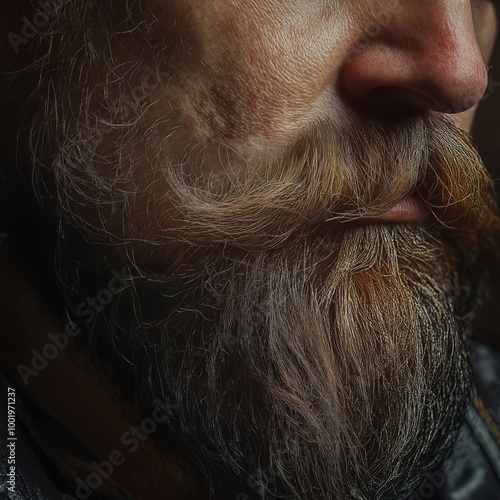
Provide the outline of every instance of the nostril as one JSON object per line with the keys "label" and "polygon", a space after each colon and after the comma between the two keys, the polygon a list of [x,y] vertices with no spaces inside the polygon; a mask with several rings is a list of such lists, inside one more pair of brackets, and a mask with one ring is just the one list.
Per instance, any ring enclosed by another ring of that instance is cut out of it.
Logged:
{"label": "nostril", "polygon": [[415,8],[414,15],[404,19],[407,30],[402,30],[402,25],[391,24],[380,37],[367,44],[346,60],[340,71],[339,82],[344,95],[364,106],[385,111],[404,109],[409,110],[413,109],[446,113],[460,113],[475,106],[483,97],[487,84],[486,68],[477,43],[469,8],[460,15],[450,16],[450,12],[443,8],[429,18]]}
{"label": "nostril", "polygon": [[394,86],[386,86],[373,89],[369,98],[371,102],[388,109],[416,109],[414,110],[431,109],[436,110],[436,108],[440,106],[430,97],[421,91],[408,87]]}
{"label": "nostril", "polygon": [[487,72],[485,66],[471,65],[467,67],[462,67],[458,64],[439,65],[419,74],[415,67],[403,60],[399,61],[399,68],[395,65],[377,70],[370,64],[362,65],[369,62],[367,57],[346,68],[341,74],[340,85],[342,94],[352,101],[357,101],[365,106],[384,112],[388,112],[401,109],[408,110],[428,110],[451,114],[460,113],[474,107],[482,98],[487,88]]}
{"label": "nostril", "polygon": [[[428,96],[415,90],[396,86],[380,86],[372,89],[358,96],[354,96],[346,89],[342,89],[343,100],[353,109],[362,109],[364,112],[373,113],[380,116],[383,115],[396,117],[403,116],[419,115],[428,110],[437,110],[439,106]],[[445,109],[442,105],[439,111]]]}

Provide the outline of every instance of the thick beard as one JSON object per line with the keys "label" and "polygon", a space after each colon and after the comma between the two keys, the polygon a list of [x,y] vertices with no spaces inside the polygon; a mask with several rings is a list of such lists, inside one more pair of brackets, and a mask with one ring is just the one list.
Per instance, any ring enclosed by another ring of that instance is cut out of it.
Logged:
{"label": "thick beard", "polygon": [[[248,253],[207,250],[197,263],[177,269],[160,285],[135,282],[134,294],[141,296],[134,308],[140,307],[147,320],[125,331],[114,324],[115,344],[141,377],[139,403],[146,415],[153,410],[155,398],[167,398],[179,405],[165,435],[191,454],[215,487],[262,498],[355,499],[403,498],[427,473],[442,462],[453,443],[468,403],[470,384],[464,313],[472,304],[459,304],[456,291],[460,286],[456,263],[443,248],[436,248],[436,239],[417,227],[381,226],[353,227],[334,237],[327,233],[278,251]],[[167,318],[157,318],[158,311],[171,311]],[[160,292],[165,296],[163,305],[158,302]],[[129,327],[136,317],[124,321]],[[124,310],[132,310],[126,300]]]}
{"label": "thick beard", "polygon": [[[90,358],[100,363],[144,416],[150,415],[158,399],[174,401],[178,410],[155,436],[160,447],[176,446],[208,479],[218,498],[223,492],[256,495],[262,498],[353,499],[400,499],[447,456],[463,418],[470,390],[465,326],[477,304],[482,273],[471,263],[491,251],[498,226],[489,191],[491,185],[468,142],[442,120],[420,121],[414,129],[379,137],[355,155],[336,141],[342,133],[316,134],[270,160],[264,168],[248,166],[251,179],[236,179],[227,191],[210,192],[211,182],[191,183],[190,175],[178,176],[166,166],[169,206],[175,206],[175,225],[164,220],[154,239],[119,233],[86,217],[83,205],[99,211],[114,205],[114,190],[79,205],[78,189],[85,182],[67,154],[54,165],[61,223],[61,244],[76,227],[89,243],[108,242],[107,263],[120,267],[125,260],[131,267],[130,285],[96,321],[84,343]],[[385,225],[367,222],[416,189],[436,216],[434,222],[424,225]],[[74,289],[83,273],[65,258],[63,272]],[[113,210],[103,219],[126,229],[131,220]],[[397,159],[402,137],[415,140],[414,152]],[[151,206],[150,220],[159,225],[164,215],[162,200]],[[377,135],[367,128],[351,133],[352,145],[362,133]],[[75,307],[83,296],[68,294],[68,307]],[[365,169],[354,170],[359,161]]]}
{"label": "thick beard", "polygon": [[[172,155],[175,144],[189,148],[175,133],[155,126],[158,120],[146,113],[155,96],[143,100],[121,121],[116,113],[127,90],[94,80],[111,60],[104,46],[87,51],[87,62],[74,58],[75,48],[69,43],[54,75],[78,75],[80,88],[93,90],[84,96],[72,91],[75,81],[47,79],[32,137],[36,181],[57,200],[56,210],[60,229],[61,271],[72,291],[66,294],[69,313],[86,297],[101,287],[72,262],[77,248],[69,237],[75,229],[88,242],[115,245],[104,257],[110,266],[130,265],[130,285],[98,317],[83,342],[90,359],[97,360],[144,416],[150,416],[158,398],[174,400],[178,407],[174,416],[155,436],[162,447],[172,442],[207,476],[215,490],[270,498],[347,499],[400,499],[429,471],[446,457],[464,414],[470,387],[466,339],[468,322],[482,290],[481,258],[493,249],[498,226],[490,194],[491,184],[469,142],[445,122],[430,116],[399,123],[346,119],[343,126],[316,124],[292,147],[254,158],[239,172],[214,166],[231,174],[230,180],[200,176],[201,166]],[[367,219],[381,214],[416,190],[436,216],[426,229],[417,225],[367,225]],[[140,57],[133,73],[122,80],[110,71],[116,86],[139,80],[145,63]],[[101,246],[76,258],[104,261]],[[89,30],[81,37],[87,44],[100,38]],[[157,91],[167,95],[164,82],[157,81]],[[104,98],[110,95],[118,96],[113,108]],[[102,53],[102,67],[91,66]]]}
{"label": "thick beard", "polygon": [[[158,399],[174,401],[177,407],[172,419],[155,435],[159,446],[168,449],[173,444],[207,477],[217,497],[228,492],[264,498],[353,499],[401,499],[450,452],[471,392],[467,340],[467,324],[482,295],[485,257],[494,247],[493,238],[498,228],[489,191],[491,185],[468,141],[446,123],[435,119],[404,133],[415,140],[413,157],[424,158],[428,163],[388,162],[401,142],[401,134],[375,142],[364,154],[385,160],[369,165],[375,173],[391,164],[396,169],[387,190],[359,172],[360,206],[357,213],[353,196],[335,196],[334,177],[328,185],[321,181],[337,157],[349,158],[350,150],[325,146],[321,134],[286,152],[268,171],[285,175],[294,168],[294,185],[270,194],[263,187],[259,193],[254,179],[235,183],[237,192],[210,193],[207,187],[189,184],[189,178],[171,177],[172,199],[176,200],[180,223],[174,228],[163,227],[156,242],[137,244],[123,236],[121,257],[131,265],[130,285],[97,320],[84,344],[91,358],[99,361],[144,416],[151,415]],[[393,205],[411,186],[410,178],[436,216],[433,224],[389,225],[370,223],[366,220]],[[79,219],[69,219],[69,225],[85,231]],[[106,256],[116,264],[116,248]],[[286,209],[295,195],[294,213]],[[82,298],[68,300],[76,305]]]}
{"label": "thick beard", "polygon": [[[224,492],[267,498],[348,499],[400,499],[445,458],[464,416],[470,389],[465,326],[478,302],[482,274],[470,263],[491,251],[498,225],[489,191],[491,185],[467,140],[441,120],[416,120],[414,128],[364,129],[349,132],[348,148],[340,147],[341,131],[313,132],[288,150],[248,165],[249,178],[235,178],[227,190],[210,191],[211,182],[179,175],[167,166],[160,172],[170,195],[150,206],[154,224],[161,224],[154,237],[141,238],[96,224],[96,217],[86,217],[83,205],[99,211],[118,205],[113,189],[80,204],[78,192],[88,192],[85,165],[96,171],[91,150],[86,163],[67,154],[53,165],[63,241],[76,228],[89,243],[106,242],[113,247],[106,255],[106,263],[120,267],[125,260],[131,268],[130,286],[97,319],[84,343],[90,359],[98,360],[144,417],[151,414],[158,399],[176,401],[177,411],[155,436],[160,447],[167,449],[173,444],[207,477],[218,498]],[[434,213],[436,221],[427,225],[387,225],[367,223],[416,189]],[[63,273],[74,288],[83,272],[62,256]],[[130,220],[113,209],[100,220],[110,220],[114,227],[128,228]],[[355,153],[349,147],[364,133],[372,140]],[[396,155],[404,139],[415,148],[401,158]],[[166,202],[175,212],[175,225],[164,219]],[[83,296],[68,294],[68,307],[75,307]],[[93,177],[93,183],[102,187],[108,181]]]}

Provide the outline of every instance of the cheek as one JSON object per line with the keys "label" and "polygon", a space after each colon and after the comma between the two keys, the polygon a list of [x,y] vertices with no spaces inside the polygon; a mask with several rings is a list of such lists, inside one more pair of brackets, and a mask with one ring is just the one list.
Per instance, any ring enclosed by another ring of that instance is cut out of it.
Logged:
{"label": "cheek", "polygon": [[[182,42],[190,55],[177,82],[179,97],[175,105],[180,119],[194,139],[203,143],[222,142],[230,144],[243,153],[269,143],[277,145],[290,141],[297,132],[318,116],[319,110],[325,105],[329,86],[333,81],[340,57],[347,44],[341,11],[325,11],[320,2],[297,0],[286,3],[273,0],[262,0],[258,2],[236,2],[219,0],[205,3],[211,7],[194,6],[186,13],[176,18],[177,27],[182,21]],[[162,104],[167,105],[168,95]]]}

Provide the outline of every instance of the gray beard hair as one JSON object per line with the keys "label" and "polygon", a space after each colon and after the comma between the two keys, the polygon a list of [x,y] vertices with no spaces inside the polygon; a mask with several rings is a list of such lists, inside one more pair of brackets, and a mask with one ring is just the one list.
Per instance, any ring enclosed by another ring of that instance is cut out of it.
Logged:
{"label": "gray beard hair", "polygon": [[[490,183],[468,142],[442,120],[415,120],[411,127],[352,126],[348,132],[328,127],[307,133],[302,143],[243,169],[250,177],[233,181],[233,190],[212,192],[209,178],[193,184],[189,175],[176,175],[175,164],[145,168],[161,178],[162,196],[158,199],[146,189],[133,190],[135,174],[141,174],[140,152],[119,147],[108,152],[106,165],[117,167],[103,180],[94,150],[86,150],[86,144],[62,138],[53,165],[39,176],[49,189],[54,181],[62,230],[61,249],[71,231],[81,232],[88,242],[106,244],[103,255],[109,265],[128,262],[131,268],[130,284],[97,319],[83,347],[147,418],[159,399],[170,399],[178,406],[174,416],[154,435],[161,449],[177,448],[208,479],[217,499],[224,492],[248,492],[261,498],[354,499],[401,499],[451,451],[470,393],[465,324],[479,298],[468,296],[482,276],[470,268],[471,284],[463,274],[464,263],[489,248],[497,224],[488,192]],[[356,218],[380,215],[416,189],[434,212],[436,222],[427,226],[362,224]],[[75,288],[85,273],[78,272],[67,280]],[[62,258],[63,276],[73,264]],[[86,256],[98,260],[95,246]],[[79,304],[69,293],[66,304]],[[399,154],[402,144],[408,144],[405,155]]]}
{"label": "gray beard hair", "polygon": [[[215,492],[244,493],[262,498],[351,499],[400,499],[443,459],[453,443],[464,414],[471,386],[467,354],[467,323],[480,297],[481,269],[465,264],[492,249],[498,225],[490,193],[491,183],[467,139],[442,120],[432,116],[394,123],[346,118],[341,126],[315,123],[298,144],[245,164],[243,179],[236,171],[229,190],[202,176],[200,165],[171,154],[170,148],[185,147],[168,117],[149,115],[156,93],[167,94],[166,78],[158,76],[154,89],[145,91],[132,110],[122,116],[128,86],[141,81],[147,59],[140,55],[125,76],[105,68],[125,55],[111,57],[101,35],[113,31],[85,21],[85,10],[101,10],[99,2],[76,2],[61,19],[61,31],[54,20],[53,34],[67,32],[74,43],[63,44],[41,79],[38,112],[31,125],[32,172],[41,194],[53,198],[60,232],[61,275],[69,286],[66,299],[70,316],[82,298],[100,287],[97,279],[72,261],[78,247],[70,237],[75,230],[91,243],[105,244],[106,252],[95,246],[75,260],[93,259],[110,266],[130,264],[130,283],[96,319],[81,346],[146,418],[151,414],[158,398],[174,400],[178,408],[154,438],[164,450],[173,444],[206,476]],[[434,213],[434,226],[357,224],[356,219],[379,215],[416,190]],[[110,81],[95,82],[104,73]],[[75,87],[91,90],[81,96]],[[158,249],[159,264],[151,270]]]}
{"label": "gray beard hair", "polygon": [[[175,173],[175,164],[145,167],[149,173],[160,175],[161,198],[145,189],[134,189],[134,175],[143,172],[139,152],[118,147],[107,154],[106,166],[117,166],[106,179],[100,178],[94,150],[86,157],[86,144],[62,140],[52,166],[36,175],[58,197],[57,210],[62,230],[60,247],[73,246],[68,236],[75,230],[98,247],[108,265],[131,265],[130,284],[97,319],[82,347],[118,385],[144,418],[152,414],[157,398],[174,400],[178,410],[155,436],[159,446],[167,450],[173,445],[207,478],[218,499],[223,492],[249,492],[261,498],[354,499],[400,499],[442,460],[451,448],[465,412],[470,390],[465,325],[479,298],[469,296],[482,275],[472,266],[464,277],[464,264],[493,248],[493,235],[498,228],[489,191],[491,185],[467,140],[441,120],[416,120],[412,127],[352,127],[347,136],[328,127],[305,136],[304,144],[262,160],[264,168],[245,167],[250,179],[235,179],[233,190],[210,192],[210,182],[191,183],[192,178]],[[361,224],[356,219],[379,215],[417,189],[436,217],[427,229],[418,225]],[[67,281],[87,295],[92,292],[79,282],[86,273],[77,271]],[[64,256],[61,261],[63,277],[73,264]],[[66,301],[70,310],[80,301],[69,293]],[[94,246],[86,256],[102,262]],[[402,144],[409,144],[406,155],[399,154]],[[363,147],[356,150],[357,137],[363,137]],[[348,145],[342,150],[335,138]]]}
{"label": "gray beard hair", "polygon": [[174,445],[187,452],[188,459],[209,479],[215,492],[247,493],[249,498],[361,499],[402,499],[429,472],[441,463],[452,447],[471,392],[465,325],[475,300],[467,296],[470,286],[458,280],[457,263],[450,250],[437,244],[436,237],[415,226],[372,225],[347,228],[333,237],[328,231],[276,251],[245,252],[216,248],[193,252],[189,262],[161,277],[131,276],[130,286],[115,303],[112,314],[104,314],[94,326],[95,333],[86,347],[106,365],[106,355],[122,388],[128,388],[128,397],[138,403],[142,416],[150,416],[158,399],[174,401],[178,409],[156,436],[160,447]]}

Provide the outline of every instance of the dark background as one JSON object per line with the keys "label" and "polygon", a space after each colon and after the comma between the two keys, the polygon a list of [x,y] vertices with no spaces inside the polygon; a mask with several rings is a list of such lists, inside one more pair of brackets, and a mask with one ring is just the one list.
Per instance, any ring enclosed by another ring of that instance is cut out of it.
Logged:
{"label": "dark background", "polygon": [[[500,202],[500,30],[490,66],[490,84],[484,100],[480,104],[472,132],[474,138],[485,164],[495,181],[497,196]],[[497,272],[492,296],[479,318],[476,328],[476,335],[491,344],[500,349],[500,272]],[[497,5],[497,13],[500,19],[500,6]]]}
{"label": "dark background", "polygon": [[[496,44],[490,65],[490,83],[489,88],[482,103],[480,104],[473,129],[473,134],[486,166],[489,170],[495,180],[500,180],[500,27]],[[500,26],[500,5],[497,5],[497,11]],[[500,195],[500,181],[497,181],[497,191]]]}

